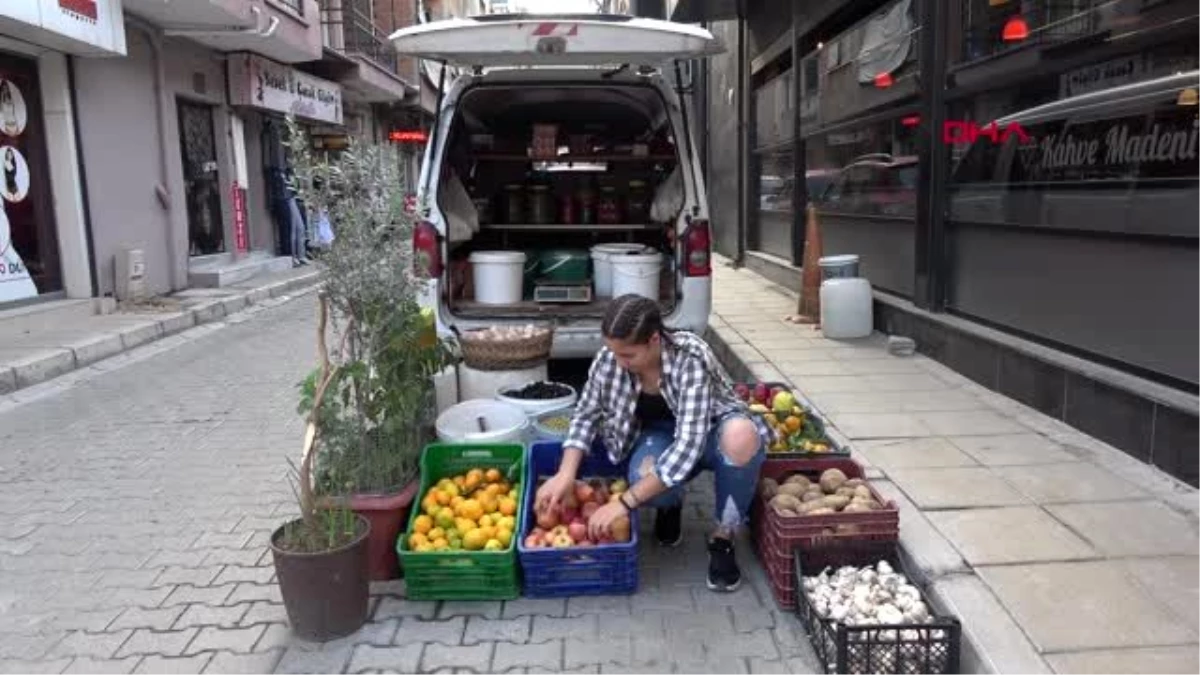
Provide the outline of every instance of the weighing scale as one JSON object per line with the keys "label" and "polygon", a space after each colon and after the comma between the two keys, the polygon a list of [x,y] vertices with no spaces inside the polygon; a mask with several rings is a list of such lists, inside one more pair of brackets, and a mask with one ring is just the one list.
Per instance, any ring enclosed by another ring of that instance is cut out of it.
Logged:
{"label": "weighing scale", "polygon": [[592,299],[592,285],[590,280],[579,282],[568,282],[552,280],[539,280],[535,282],[534,297],[534,302],[543,303],[589,303]]}

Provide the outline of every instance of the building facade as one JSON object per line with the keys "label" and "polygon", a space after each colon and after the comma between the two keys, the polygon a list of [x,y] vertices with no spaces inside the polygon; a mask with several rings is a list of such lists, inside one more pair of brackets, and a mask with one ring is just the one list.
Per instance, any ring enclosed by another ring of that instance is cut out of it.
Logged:
{"label": "building facade", "polygon": [[[915,337],[923,351],[977,381],[1111,443],[1196,485],[1197,481],[1197,392],[1200,388],[1198,267],[1197,20],[1196,4],[1174,0],[963,0],[806,1],[786,3],[680,0],[670,3],[674,20],[706,23],[731,50],[706,65],[708,169],[716,245],[724,253],[789,285],[798,286],[806,206],[815,205],[822,226],[823,254],[859,254],[862,272],[875,286],[877,327]],[[737,163],[710,161],[734,155]]]}

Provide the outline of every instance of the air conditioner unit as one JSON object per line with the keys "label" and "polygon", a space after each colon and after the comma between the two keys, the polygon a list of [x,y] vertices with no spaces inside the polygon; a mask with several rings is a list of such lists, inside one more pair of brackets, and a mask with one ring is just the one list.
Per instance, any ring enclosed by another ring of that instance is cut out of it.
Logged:
{"label": "air conditioner unit", "polygon": [[114,263],[115,275],[115,292],[118,299],[123,301],[144,299],[146,295],[144,250],[140,249],[126,249],[116,254]]}

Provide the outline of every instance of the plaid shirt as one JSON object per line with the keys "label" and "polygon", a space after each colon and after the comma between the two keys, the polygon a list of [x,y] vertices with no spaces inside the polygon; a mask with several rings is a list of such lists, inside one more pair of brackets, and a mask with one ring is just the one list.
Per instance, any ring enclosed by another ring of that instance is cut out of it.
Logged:
{"label": "plaid shirt", "polygon": [[[715,422],[729,413],[748,413],[747,405],[735,395],[730,381],[706,343],[694,334],[673,331],[663,343],[661,382],[661,394],[677,420],[674,443],[657,458],[655,473],[666,486],[671,487],[686,480],[703,454],[709,432]],[[589,452],[594,438],[599,435],[605,443],[611,460],[618,464],[629,451],[640,427],[634,410],[642,388],[639,377],[619,367],[613,353],[606,346],[598,353],[591,366],[588,380],[581,394],[563,446]],[[764,438],[765,428],[756,417],[751,415]]]}

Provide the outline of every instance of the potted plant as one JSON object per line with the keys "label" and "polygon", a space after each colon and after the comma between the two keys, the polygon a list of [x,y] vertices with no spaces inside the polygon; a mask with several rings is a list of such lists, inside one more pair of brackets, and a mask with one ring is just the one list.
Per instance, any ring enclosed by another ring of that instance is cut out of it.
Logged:
{"label": "potted plant", "polygon": [[[290,122],[288,146],[292,159],[296,194],[311,213],[327,213],[334,240],[318,255],[326,271],[322,298],[328,305],[331,329],[342,338],[336,365],[315,370],[301,384],[300,413],[314,416],[322,445],[313,465],[314,490],[319,499],[342,503],[371,522],[368,551],[371,580],[387,580],[400,575],[395,544],[416,494],[420,451],[431,438],[436,407],[433,376],[451,362],[450,344],[437,338],[432,314],[420,308],[417,297],[422,280],[414,264],[411,243],[414,222],[404,209],[405,186],[399,174],[399,160],[393,148],[354,142],[336,157],[317,157],[303,131]],[[317,394],[323,383],[328,391],[318,402]]]}
{"label": "potted plant", "polygon": [[367,574],[367,543],[372,527],[367,519],[354,513],[345,503],[334,500],[319,501],[314,493],[312,475],[314,460],[322,442],[317,413],[340,369],[329,362],[325,339],[329,303],[322,294],[318,330],[318,342],[322,365],[305,434],[303,456],[297,471],[300,517],[281,526],[273,533],[270,541],[276,574],[292,630],[300,637],[315,641],[324,641],[351,634],[359,629],[368,618],[369,580]]}

